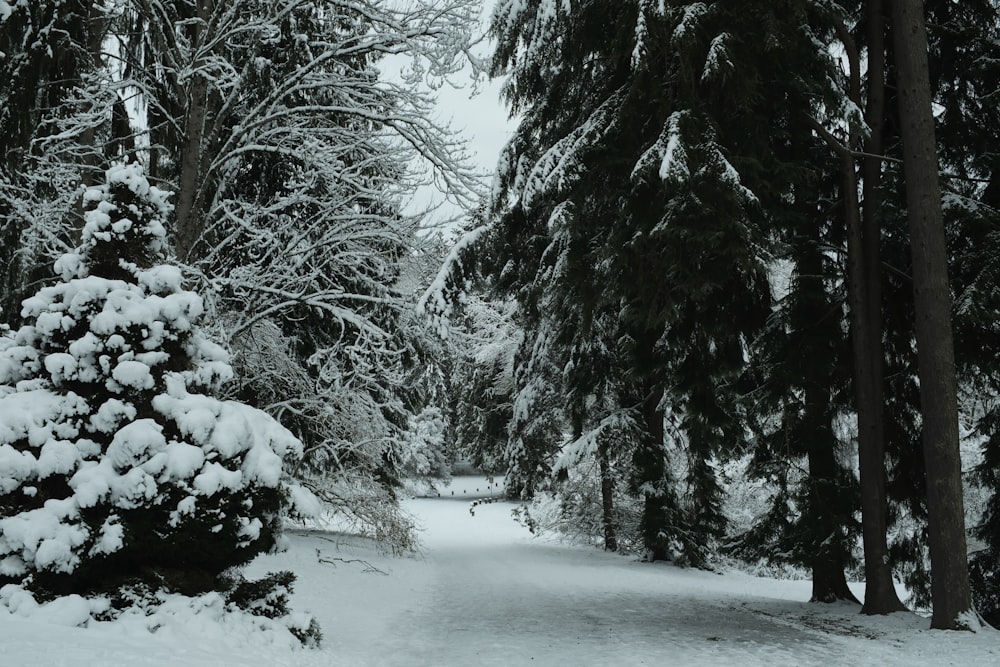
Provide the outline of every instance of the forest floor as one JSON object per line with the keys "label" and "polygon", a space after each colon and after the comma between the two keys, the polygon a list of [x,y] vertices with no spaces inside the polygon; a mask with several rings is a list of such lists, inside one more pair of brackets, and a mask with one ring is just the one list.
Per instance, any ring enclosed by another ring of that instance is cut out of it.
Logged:
{"label": "forest floor", "polygon": [[44,666],[296,666],[655,665],[907,665],[955,665],[1000,664],[1000,633],[988,628],[976,634],[929,631],[929,620],[907,612],[877,619],[859,616],[857,606],[808,604],[809,582],[756,578],[739,572],[713,573],[645,563],[595,549],[536,538],[510,518],[514,503],[490,501],[470,509],[470,500],[487,494],[484,480],[458,477],[440,498],[408,500],[406,506],[421,526],[421,553],[413,557],[392,557],[357,538],[319,531],[293,531],[287,552],[261,557],[250,566],[251,577],[286,568],[299,575],[292,607],[315,615],[325,636],[320,649],[293,649],[269,635],[200,614],[166,621],[153,633],[132,623],[92,623],[86,628],[61,626],[58,614],[15,615],[0,607],[0,664],[13,667]]}

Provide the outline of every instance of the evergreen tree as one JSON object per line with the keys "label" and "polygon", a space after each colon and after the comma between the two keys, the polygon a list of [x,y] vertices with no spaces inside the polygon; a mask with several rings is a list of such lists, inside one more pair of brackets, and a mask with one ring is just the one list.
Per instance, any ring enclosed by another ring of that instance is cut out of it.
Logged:
{"label": "evergreen tree", "polygon": [[[733,540],[734,552],[742,556],[795,564],[812,570],[812,601],[856,600],[847,584],[846,569],[855,562],[854,549],[860,526],[853,517],[858,505],[855,480],[847,456],[853,451],[845,440],[843,422],[852,409],[848,394],[850,365],[843,303],[841,267],[822,250],[842,244],[843,235],[837,220],[821,202],[821,185],[829,180],[820,168],[799,182],[803,188],[796,194],[801,200],[788,217],[787,264],[774,267],[777,271],[791,269],[786,294],[780,299],[767,330],[758,341],[753,376],[759,385],[752,394],[758,399],[759,436],[750,468],[751,475],[776,486],[770,509],[749,532]],[[824,165],[821,156],[814,164]],[[814,153],[824,150],[813,146]]]}
{"label": "evergreen tree", "polygon": [[[877,613],[899,609],[889,567],[900,570],[918,604],[930,604],[927,589],[930,577],[926,567],[927,515],[926,467],[919,445],[922,430],[915,353],[915,308],[910,277],[913,273],[905,211],[906,183],[898,164],[902,162],[901,117],[912,110],[901,102],[887,4],[871,1],[863,5],[842,2],[838,34],[852,67],[844,88],[857,106],[864,108],[868,133],[863,144],[866,155],[852,154],[845,164],[861,159],[863,202],[847,202],[844,213],[860,227],[848,258],[860,265],[862,292],[868,296],[858,302],[863,324],[880,335],[869,335],[861,355],[883,367],[868,374],[884,378],[867,395],[876,408],[862,422],[862,435],[874,427],[879,435],[862,438],[862,485],[871,488],[867,478],[878,480],[866,458],[881,467],[888,454],[889,470],[885,489],[865,492],[871,497],[866,514],[866,559],[870,562],[865,610]],[[975,184],[972,164],[987,164],[978,155],[989,152],[988,111],[980,102],[980,93],[994,77],[988,75],[996,9],[989,3],[963,3],[927,2],[931,97],[948,113],[936,114],[937,131],[941,137],[941,162],[945,175],[944,214],[948,222],[953,292],[963,294],[972,277],[960,250],[976,236],[974,220],[988,209],[974,203],[983,190]],[[853,133],[844,145],[834,146],[843,161],[847,146],[862,146],[860,133]],[[958,319],[967,336],[977,337],[982,328],[977,322]],[[890,501],[887,524],[868,510],[884,504],[886,494]],[[965,369],[976,378],[988,352],[974,362],[970,353]],[[887,550],[881,537],[891,523],[894,537]],[[862,96],[862,62],[865,56],[867,87]],[[878,440],[885,454],[870,448]],[[853,180],[854,165],[843,169]],[[857,191],[857,185],[844,187],[847,194]],[[847,27],[858,16],[853,33]],[[857,356],[855,368],[866,363]]]}
{"label": "evergreen tree", "polygon": [[78,251],[63,256],[55,266],[62,280],[23,302],[24,323],[0,349],[0,406],[4,427],[0,442],[0,549],[4,578],[46,593],[113,591],[120,586],[141,583],[157,589],[194,593],[228,586],[220,575],[273,547],[290,495],[307,502],[310,494],[287,484],[285,466],[302,455],[301,442],[266,414],[243,404],[216,399],[220,385],[233,377],[224,349],[204,338],[197,323],[204,311],[201,297],[181,287],[181,271],[167,262],[165,220],[170,209],[167,193],[149,185],[138,166],[120,166],[107,171],[107,183],[85,192],[86,222]]}
{"label": "evergreen tree", "polygon": [[[762,328],[769,306],[764,257],[772,236],[763,214],[782,209],[787,192],[765,175],[779,164],[771,130],[798,122],[798,113],[814,110],[806,100],[823,99],[829,61],[802,27],[810,3],[745,3],[737,8],[717,3],[563,3],[501,3],[494,16],[493,29],[499,43],[493,73],[509,75],[506,90],[512,110],[523,117],[502,161],[497,210],[501,279],[519,286],[527,332],[541,331],[532,296],[545,267],[559,267],[557,233],[569,259],[577,251],[593,274],[559,283],[547,282],[542,293],[555,287],[563,302],[580,304],[586,313],[611,309],[616,325],[613,337],[624,342],[622,367],[628,386],[619,401],[638,410],[643,434],[634,450],[634,491],[643,495],[645,542],[653,558],[671,556],[703,564],[708,546],[724,527],[713,459],[745,446],[745,419],[735,388],[744,368],[746,343]],[[819,68],[823,75],[809,92],[794,89]]]}
{"label": "evergreen tree", "polygon": [[72,248],[82,224],[77,187],[90,184],[110,161],[127,151],[129,130],[123,103],[114,84],[104,71],[105,61],[101,48],[109,27],[108,14],[97,0],[41,1],[4,3],[6,10],[0,13],[0,240],[0,266],[4,266],[0,287],[0,309],[16,314],[21,300],[34,288],[31,283],[46,278],[52,261]]}
{"label": "evergreen tree", "polygon": [[462,326],[453,328],[449,335],[461,353],[457,361],[453,383],[458,392],[455,398],[456,443],[457,453],[468,459],[471,464],[488,475],[506,475],[506,452],[509,426],[513,415],[515,355],[521,343],[521,335],[511,318],[514,306],[510,301],[495,303],[474,294],[467,297],[463,305]]}

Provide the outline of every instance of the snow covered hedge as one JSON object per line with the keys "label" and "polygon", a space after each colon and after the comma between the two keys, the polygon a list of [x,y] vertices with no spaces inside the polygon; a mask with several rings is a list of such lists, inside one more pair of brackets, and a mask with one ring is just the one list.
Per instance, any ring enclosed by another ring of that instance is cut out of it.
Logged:
{"label": "snow covered hedge", "polygon": [[202,337],[196,322],[204,309],[199,295],[182,289],[180,270],[166,263],[167,193],[149,185],[138,166],[119,166],[107,171],[107,184],[85,192],[86,215],[80,248],[55,263],[61,281],[23,302],[23,326],[0,340],[0,582],[20,584],[45,595],[110,591],[136,584],[156,590],[196,594],[226,586],[226,572],[274,546],[280,517],[292,499],[304,514],[315,510],[315,501],[306,491],[286,484],[282,465],[301,456],[302,443],[267,414],[239,403],[219,400],[212,395],[232,374],[225,350]]}

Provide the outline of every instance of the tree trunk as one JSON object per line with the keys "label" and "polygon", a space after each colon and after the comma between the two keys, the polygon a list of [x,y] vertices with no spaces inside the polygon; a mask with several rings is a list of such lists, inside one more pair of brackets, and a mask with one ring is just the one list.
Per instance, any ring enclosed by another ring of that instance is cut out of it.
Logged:
{"label": "tree trunk", "polygon": [[812,588],[810,602],[831,603],[843,601],[851,602],[860,604],[849,587],[846,579],[843,561],[838,562],[829,558],[820,557],[814,561],[811,568]]}
{"label": "tree trunk", "polygon": [[886,479],[882,392],[882,359],[881,328],[875,328],[882,319],[872,322],[872,315],[876,308],[871,304],[870,275],[865,262],[863,237],[858,213],[857,188],[853,159],[845,159],[843,163],[848,233],[848,283],[858,429],[859,469],[866,585],[865,598],[862,613],[874,615],[891,613],[905,609],[896,592],[888,557]]}
{"label": "tree trunk", "polygon": [[873,330],[879,334],[875,343],[878,349],[872,349],[873,374],[876,380],[874,388],[878,405],[883,405],[883,361],[884,357],[881,333],[883,328],[881,258],[881,211],[882,207],[881,186],[883,161],[880,157],[884,149],[885,83],[885,23],[883,0],[868,0],[866,8],[866,29],[868,41],[867,84],[867,103],[865,107],[865,117],[870,133],[865,145],[867,155],[862,162],[863,186],[862,220],[861,224],[863,261],[868,304],[867,316]]}
{"label": "tree trunk", "polygon": [[[204,74],[199,73],[194,76],[186,91],[187,102],[184,120],[185,135],[179,158],[180,167],[175,210],[175,248],[180,261],[189,261],[192,250],[203,230],[198,208],[203,175],[202,170],[207,129],[209,98],[209,82]],[[200,44],[204,30],[212,14],[214,0],[199,0],[197,4],[197,20],[193,25],[192,44]]]}
{"label": "tree trunk", "polygon": [[[841,485],[841,469],[836,459],[834,448],[836,441],[833,435],[831,403],[831,379],[826,366],[814,362],[805,364],[806,371],[804,397],[803,431],[809,439],[806,443],[809,477],[809,503],[815,534],[822,537],[811,558],[812,592],[810,601],[828,603],[845,600],[858,602],[848,585],[845,573],[848,546],[835,537],[842,529],[845,519],[838,509],[845,505],[840,499],[844,491]],[[804,216],[803,233],[810,234],[812,243],[800,253],[799,268],[805,316],[815,327],[823,327],[825,315],[829,310],[829,302],[823,284],[823,262],[820,249],[821,235],[819,226]],[[818,357],[823,353],[814,346],[806,352]]]}
{"label": "tree trunk", "polygon": [[[666,487],[666,460],[664,446],[664,414],[659,404],[663,393],[653,377],[646,377],[641,380],[640,409],[644,427],[633,456],[633,466],[637,492],[643,497],[643,509],[640,521],[640,529],[649,560],[668,560],[670,556],[667,546],[670,525],[668,489]],[[646,330],[637,339],[637,367],[643,369],[654,369],[656,334]]]}
{"label": "tree trunk", "polygon": [[609,458],[609,444],[605,440],[598,448],[598,454],[601,483],[602,515],[604,534],[604,545],[606,550],[616,552],[618,548],[614,518],[614,481],[611,474]]}
{"label": "tree trunk", "polygon": [[651,560],[668,560],[670,555],[666,547],[666,538],[669,521],[664,495],[665,461],[663,445],[664,432],[662,423],[663,413],[656,406],[660,396],[652,396],[643,402],[642,410],[645,427],[641,442],[637,446],[634,459],[640,486],[640,492],[644,499],[641,527],[645,547]]}
{"label": "tree trunk", "polygon": [[[831,448],[824,443],[809,446],[808,456],[811,502],[819,510],[817,531],[830,536],[813,555],[811,566],[812,574],[812,593],[810,601],[828,603],[839,601],[859,602],[848,585],[845,573],[846,558],[841,546],[832,536],[841,528],[832,510],[840,504],[836,496],[843,491],[838,486],[839,467]],[[807,411],[813,399],[807,390]]]}
{"label": "tree trunk", "polygon": [[[617,551],[618,547],[614,519],[614,502],[613,497],[614,481],[611,475],[609,456],[610,445],[609,436],[601,434],[599,440],[596,455],[598,460],[601,486],[602,516],[602,523],[604,535],[604,548],[609,551]],[[582,437],[584,420],[583,408],[570,410],[570,417],[573,441],[577,441]]]}
{"label": "tree trunk", "polygon": [[[874,615],[891,613],[905,609],[896,592],[889,563],[887,539],[887,510],[882,388],[882,342],[880,289],[873,286],[879,267],[870,265],[872,244],[878,244],[878,238],[869,233],[867,248],[861,218],[855,158],[851,151],[858,143],[856,132],[852,132],[848,147],[840,147],[843,196],[847,233],[847,269],[855,396],[858,424],[859,471],[866,586],[865,598],[862,613]],[[838,32],[844,45],[850,66],[849,97],[856,105],[861,106],[861,80],[860,53],[846,27],[838,24]],[[870,3],[867,8],[870,21],[875,7]]]}
{"label": "tree trunk", "polygon": [[920,0],[893,0],[893,29],[899,93],[907,209],[911,241],[924,453],[926,471],[929,545],[932,571],[932,629],[969,629],[975,618],[970,597],[957,414],[957,397],[946,248],[927,56],[927,40],[923,4]]}

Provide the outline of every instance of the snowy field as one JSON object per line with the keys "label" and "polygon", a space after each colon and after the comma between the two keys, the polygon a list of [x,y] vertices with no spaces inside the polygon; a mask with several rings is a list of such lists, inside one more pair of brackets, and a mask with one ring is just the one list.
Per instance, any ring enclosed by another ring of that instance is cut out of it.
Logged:
{"label": "snowy field", "polygon": [[512,502],[481,503],[470,514],[470,499],[490,494],[483,479],[459,478],[437,498],[419,498],[406,503],[422,527],[422,554],[400,559],[381,553],[366,541],[329,533],[299,531],[290,535],[288,552],[259,558],[250,568],[252,577],[287,568],[299,574],[293,608],[312,613],[321,624],[325,638],[320,649],[293,648],[277,633],[260,630],[245,619],[223,619],[210,604],[197,613],[189,607],[159,614],[154,623],[140,617],[73,628],[81,613],[71,601],[57,607],[14,615],[0,608],[0,664],[5,667],[52,666],[272,667],[281,666],[669,665],[1000,665],[1000,633],[988,629],[976,634],[931,632],[928,620],[907,613],[876,619],[860,617],[855,606],[808,605],[809,583],[754,578],[741,573],[716,574],[641,563],[597,550],[537,539],[511,520]]}

